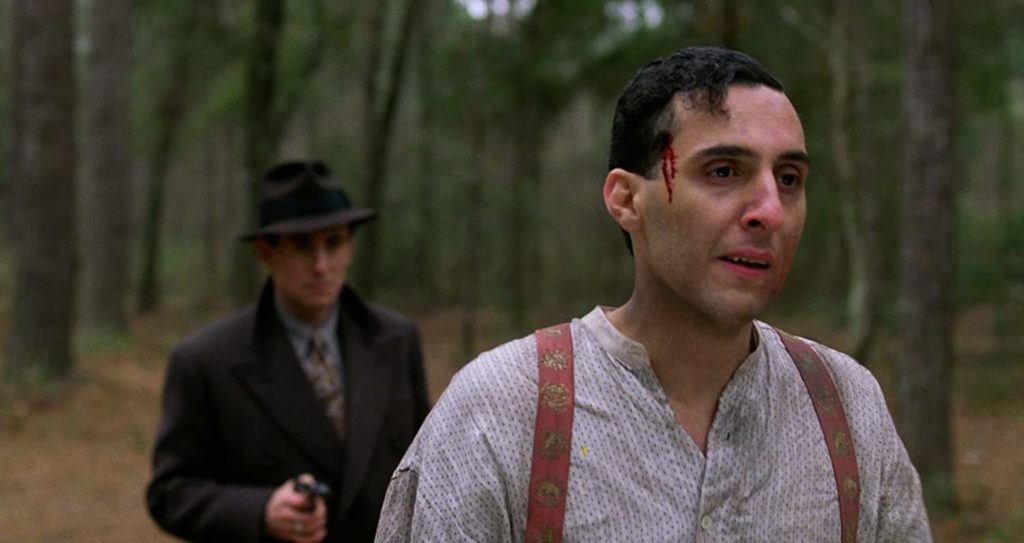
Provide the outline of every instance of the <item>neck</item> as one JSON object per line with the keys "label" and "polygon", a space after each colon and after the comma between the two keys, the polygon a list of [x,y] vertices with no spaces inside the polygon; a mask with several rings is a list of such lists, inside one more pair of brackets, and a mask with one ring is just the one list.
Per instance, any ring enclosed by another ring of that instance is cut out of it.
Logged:
{"label": "neck", "polygon": [[286,311],[295,319],[313,328],[317,328],[324,324],[329,318],[331,313],[332,307],[324,309],[313,309],[298,307],[290,304],[277,293],[275,291],[275,295],[278,307]]}
{"label": "neck", "polygon": [[752,322],[731,326],[722,326],[695,315],[691,312],[654,303],[647,303],[635,293],[633,297],[624,305],[608,313],[609,320],[620,332],[644,345],[653,370],[670,400],[680,404],[713,409],[722,391],[736,369],[752,350]]}

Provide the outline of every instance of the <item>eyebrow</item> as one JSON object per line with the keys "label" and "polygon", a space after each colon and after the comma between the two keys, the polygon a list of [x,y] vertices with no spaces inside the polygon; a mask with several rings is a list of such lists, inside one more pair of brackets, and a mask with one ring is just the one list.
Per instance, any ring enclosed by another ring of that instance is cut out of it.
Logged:
{"label": "eyebrow", "polygon": [[783,153],[778,157],[781,159],[790,161],[801,162],[809,166],[811,162],[809,155],[803,151],[789,151]]}
{"label": "eyebrow", "polygon": [[[748,157],[755,158],[760,155],[748,147],[736,145],[718,145],[700,150],[694,156],[699,159],[725,156],[728,157]],[[811,161],[807,153],[801,150],[794,150],[784,152],[779,155],[778,159],[799,162],[810,165]]]}

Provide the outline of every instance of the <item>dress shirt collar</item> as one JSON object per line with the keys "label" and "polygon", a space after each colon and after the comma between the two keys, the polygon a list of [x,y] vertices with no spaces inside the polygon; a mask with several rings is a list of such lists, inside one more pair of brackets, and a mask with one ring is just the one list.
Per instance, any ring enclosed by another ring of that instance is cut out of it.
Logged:
{"label": "dress shirt collar", "polygon": [[616,361],[632,371],[650,369],[650,362],[644,345],[623,335],[607,318],[606,311],[612,308],[597,306],[580,320],[594,337],[602,348]]}
{"label": "dress shirt collar", "polygon": [[329,347],[336,342],[335,332],[337,325],[339,313],[337,303],[332,307],[325,322],[315,327],[298,318],[275,296],[274,301],[276,310],[297,352],[304,356],[309,356],[305,351],[310,345],[313,337],[320,334],[328,343]]}
{"label": "dress shirt collar", "polygon": [[[580,320],[590,332],[605,351],[615,360],[630,370],[634,371],[651,368],[649,359],[644,345],[622,334],[607,318],[606,312],[612,308],[597,306]],[[756,344],[755,349],[748,355],[737,369],[734,375],[734,379],[751,372],[756,365],[767,358],[765,343],[756,321],[752,328],[753,340]]]}

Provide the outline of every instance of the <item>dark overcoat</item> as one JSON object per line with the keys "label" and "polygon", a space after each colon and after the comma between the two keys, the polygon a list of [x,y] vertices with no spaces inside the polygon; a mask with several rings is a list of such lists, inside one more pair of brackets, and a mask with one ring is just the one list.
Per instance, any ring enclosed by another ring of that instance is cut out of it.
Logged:
{"label": "dark overcoat", "polygon": [[272,285],[269,280],[258,303],[205,327],[183,340],[171,353],[163,394],[163,411],[156,438],[152,478],[145,494],[151,515],[167,532],[191,541],[245,542],[268,541],[263,522],[264,507],[275,487],[306,471],[335,491],[328,501],[328,541],[372,542],[389,479],[428,411],[418,329],[409,319],[387,309],[363,302],[346,286],[340,296],[338,333],[342,354],[348,421],[347,443],[340,444],[301,367],[274,306]]}

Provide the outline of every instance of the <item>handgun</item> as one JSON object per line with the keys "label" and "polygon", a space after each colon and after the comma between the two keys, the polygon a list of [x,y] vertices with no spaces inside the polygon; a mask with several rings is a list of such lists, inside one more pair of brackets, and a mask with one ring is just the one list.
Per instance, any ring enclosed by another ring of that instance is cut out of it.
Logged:
{"label": "handgun", "polygon": [[331,493],[331,488],[325,483],[317,481],[308,482],[297,479],[293,479],[293,487],[296,492],[300,492],[312,496],[318,496],[324,498],[328,497]]}

